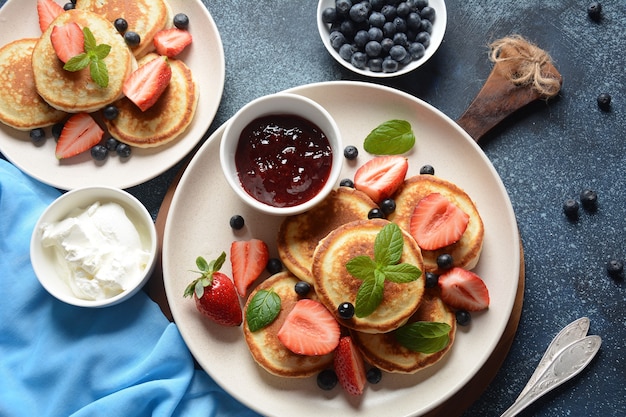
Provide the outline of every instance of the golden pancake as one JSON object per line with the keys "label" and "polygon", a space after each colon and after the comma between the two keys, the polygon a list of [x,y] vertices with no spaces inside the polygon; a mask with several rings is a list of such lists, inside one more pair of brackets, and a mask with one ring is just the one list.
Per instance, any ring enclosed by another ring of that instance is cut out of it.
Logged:
{"label": "golden pancake", "polygon": [[374,366],[382,370],[393,373],[413,373],[430,366],[441,360],[450,349],[455,339],[456,325],[455,316],[434,291],[426,290],[419,308],[408,322],[426,321],[447,323],[451,326],[449,343],[444,349],[438,352],[427,354],[410,350],[398,343],[395,337],[395,332],[376,334],[370,334],[352,331],[351,333],[354,341],[366,360]]}
{"label": "golden pancake", "polygon": [[277,246],[280,259],[287,268],[300,279],[313,285],[314,281],[311,270],[313,254],[320,240],[340,225],[356,220],[366,219],[369,211],[378,206],[364,193],[349,187],[341,187],[331,192],[325,200],[307,212],[285,218],[280,227],[277,240]]}
{"label": "golden pancake", "polygon": [[[243,329],[246,342],[254,359],[258,364],[269,372],[277,376],[298,378],[311,376],[324,369],[331,368],[334,356],[333,352],[320,356],[313,356],[299,355],[292,352],[283,345],[278,338],[277,334],[289,313],[300,298],[294,290],[294,286],[300,280],[286,271],[274,275],[263,282],[252,292],[244,308],[247,312],[248,304],[260,289],[273,290],[281,298],[281,310],[278,316],[271,324],[255,332],[251,332],[245,319]],[[317,299],[313,288],[306,298]]]}
{"label": "golden pancake", "polygon": [[[182,61],[174,59],[168,59],[172,72],[170,83],[154,105],[145,111],[141,111],[135,104],[125,97],[114,103],[120,114],[113,120],[104,120],[111,135],[120,141],[133,146],[145,148],[163,145],[170,142],[180,136],[186,129],[193,119],[197,106],[199,91],[190,69]],[[151,53],[139,60],[139,65],[158,57],[156,53]]]}
{"label": "golden pancake", "polygon": [[35,86],[31,60],[32,52],[37,41],[37,38],[28,38],[12,42],[0,48],[0,121],[7,125],[20,130],[28,130],[48,126],[61,121],[66,117],[66,113],[52,107],[39,95]]}
{"label": "golden pancake", "polygon": [[109,0],[105,1],[99,0],[76,0],[76,8],[93,12],[104,17],[112,23],[118,18],[124,18],[128,24],[128,31],[136,32],[140,37],[140,44],[131,48],[135,56],[139,58],[154,49],[153,40],[155,34],[160,30],[172,26],[172,13],[169,3],[165,0]]}
{"label": "golden pancake", "polygon": [[[136,65],[134,57],[122,38],[110,22],[96,14],[81,10],[70,10],[60,14],[42,35],[34,48],[32,58],[32,65],[35,83],[37,90],[44,100],[57,109],[69,112],[91,112],[97,110],[121,97],[123,83]],[[109,80],[107,88],[98,86],[91,76],[88,68],[73,72],[63,69],[63,63],[57,56],[50,40],[50,35],[54,26],[64,24],[69,22],[75,22],[82,28],[88,27],[94,35],[97,44],[106,44],[111,46],[110,54],[103,59],[108,71]]]}
{"label": "golden pancake", "polygon": [[[338,316],[337,307],[344,302],[349,302],[356,306],[356,294],[363,281],[351,275],[346,268],[346,263],[357,256],[368,256],[374,259],[374,242],[381,229],[390,222],[382,219],[354,221],[340,226],[321,240],[314,254],[312,272],[315,279],[315,288],[320,300],[337,318],[339,322],[347,327],[360,331],[370,333],[388,332],[402,325],[417,310],[424,291],[424,274],[415,280],[407,283],[395,283],[385,279],[382,303],[367,317],[354,317],[348,320],[343,320]],[[406,232],[401,230],[404,244],[400,262],[413,265],[423,271],[423,262],[420,250],[413,238]]]}
{"label": "golden pancake", "polygon": [[406,179],[404,183],[394,196],[396,204],[396,210],[388,216],[389,220],[394,222],[407,231],[410,231],[410,221],[415,207],[421,199],[432,193],[439,193],[455,204],[469,216],[469,222],[465,231],[460,240],[453,244],[437,250],[422,250],[425,272],[443,273],[438,267],[436,261],[438,256],[446,253],[452,255],[454,265],[467,269],[471,269],[475,267],[480,257],[484,236],[483,222],[477,209],[471,198],[460,188],[456,185],[433,175],[418,175]]}

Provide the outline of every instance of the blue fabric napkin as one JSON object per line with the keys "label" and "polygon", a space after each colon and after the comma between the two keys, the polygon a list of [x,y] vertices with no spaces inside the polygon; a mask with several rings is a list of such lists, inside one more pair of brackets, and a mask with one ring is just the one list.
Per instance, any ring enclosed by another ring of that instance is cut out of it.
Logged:
{"label": "blue fabric napkin", "polygon": [[5,160],[0,159],[0,312],[0,416],[20,417],[99,416],[257,416],[227,394],[205,372],[195,369],[192,357],[180,335],[177,327],[163,316],[158,306],[142,291],[131,299],[116,306],[99,309],[74,307],[58,301],[47,293],[39,283],[30,264],[29,253],[30,237],[35,223],[42,212],[60,193],[55,189],[31,179]]}

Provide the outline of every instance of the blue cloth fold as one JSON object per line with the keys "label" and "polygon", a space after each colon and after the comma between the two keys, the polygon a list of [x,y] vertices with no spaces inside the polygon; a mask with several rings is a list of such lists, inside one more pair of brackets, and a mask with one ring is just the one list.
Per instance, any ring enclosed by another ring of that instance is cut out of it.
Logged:
{"label": "blue cloth fold", "polygon": [[49,295],[39,283],[30,264],[29,251],[30,237],[35,223],[42,212],[60,193],[55,189],[31,179],[5,160],[0,159],[0,322],[0,377],[3,387],[0,391],[0,416],[55,416],[216,416],[258,416],[225,393],[204,371],[195,369],[192,357],[180,335],[177,327],[163,316],[158,306],[142,291],[129,300],[115,306],[99,309],[74,307],[61,302]]}

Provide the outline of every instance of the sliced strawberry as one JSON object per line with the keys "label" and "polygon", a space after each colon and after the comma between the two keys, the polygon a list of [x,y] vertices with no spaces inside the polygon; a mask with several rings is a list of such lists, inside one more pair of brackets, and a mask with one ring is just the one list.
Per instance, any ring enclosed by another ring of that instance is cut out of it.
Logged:
{"label": "sliced strawberry", "polygon": [[435,250],[457,242],[463,235],[469,222],[469,216],[456,205],[439,193],[432,193],[420,200],[413,211],[410,221],[410,232],[422,250]]}
{"label": "sliced strawberry", "polygon": [[374,202],[379,203],[383,200],[390,197],[399,187],[402,183],[408,170],[408,161],[405,157],[397,155],[389,155],[376,157],[367,162],[358,169],[355,174],[354,181],[355,188],[366,193]]}
{"label": "sliced strawberry", "polygon": [[289,313],[277,334],[278,339],[291,351],[297,354],[308,355],[324,355],[333,351],[338,346],[340,335],[340,326],[332,314],[319,302],[309,299],[301,299],[295,305],[293,309]]}
{"label": "sliced strawberry", "polygon": [[37,9],[40,29],[43,32],[49,27],[50,23],[64,11],[63,7],[56,3],[52,0],[37,0]]}
{"label": "sliced strawberry", "polygon": [[441,297],[444,302],[452,308],[470,311],[479,311],[488,308],[490,301],[489,292],[484,282],[477,274],[459,267],[454,267],[440,276],[438,281],[441,292]]}
{"label": "sliced strawberry", "polygon": [[192,43],[192,35],[187,30],[183,30],[176,28],[162,30],[156,33],[153,39],[157,54],[173,58],[183,51],[186,47]]}
{"label": "sliced strawberry", "polygon": [[72,157],[88,150],[99,143],[104,133],[104,131],[88,113],[78,113],[71,116],[64,125],[57,143],[55,155],[59,159],[63,159]]}
{"label": "sliced strawberry", "polygon": [[143,111],[145,111],[154,105],[169,84],[172,75],[172,71],[166,57],[157,57],[144,64],[132,73],[125,81],[123,85],[123,91],[125,95]]}
{"label": "sliced strawberry", "polygon": [[61,26],[57,25],[53,27],[50,37],[51,42],[56,54],[61,61],[65,63],[71,58],[84,52],[84,35],[82,30],[78,24],[74,22],[70,22]]}
{"label": "sliced strawberry", "polygon": [[352,395],[362,395],[366,382],[366,375],[364,361],[360,351],[357,349],[350,336],[345,336],[340,339],[339,344],[335,352],[334,367],[336,373],[340,384],[346,391]]}
{"label": "sliced strawberry", "polygon": [[232,268],[233,280],[238,293],[241,297],[245,297],[247,291],[252,284],[261,274],[265,268],[269,259],[269,250],[267,245],[264,241],[257,239],[252,239],[247,241],[236,241],[232,242],[230,250],[230,257]]}

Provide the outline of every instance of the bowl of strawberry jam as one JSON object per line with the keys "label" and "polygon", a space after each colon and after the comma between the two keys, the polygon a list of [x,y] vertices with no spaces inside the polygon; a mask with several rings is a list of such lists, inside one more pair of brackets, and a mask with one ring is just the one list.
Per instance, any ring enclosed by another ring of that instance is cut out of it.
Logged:
{"label": "bowl of strawberry jam", "polygon": [[267,214],[276,215],[292,215],[307,211],[325,198],[335,186],[339,178],[342,160],[342,143],[339,130],[333,118],[324,108],[314,101],[302,96],[286,93],[279,93],[258,98],[241,108],[226,125],[220,146],[220,162],[227,182],[238,196],[248,205]]}

